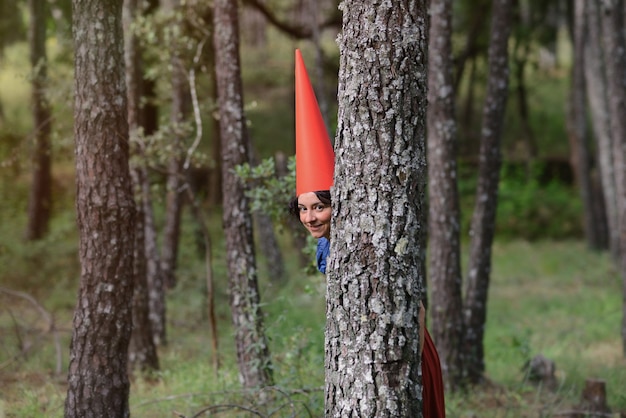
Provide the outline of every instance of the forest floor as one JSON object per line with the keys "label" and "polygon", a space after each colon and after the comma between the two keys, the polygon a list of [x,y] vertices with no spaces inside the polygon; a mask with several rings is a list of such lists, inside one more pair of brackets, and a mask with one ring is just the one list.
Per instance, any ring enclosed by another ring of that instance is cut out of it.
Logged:
{"label": "forest floor", "polygon": [[[589,378],[605,380],[607,401],[614,418],[626,411],[626,361],[621,355],[620,323],[621,319],[621,283],[606,254],[590,252],[579,242],[538,242],[511,241],[496,243],[485,343],[488,382],[465,392],[446,395],[448,417],[470,418],[495,417],[562,417],[579,406],[584,385]],[[323,370],[324,282],[321,275],[308,276],[290,265],[290,280],[281,286],[268,282],[262,267],[260,273],[267,327],[274,362],[276,385],[260,394],[240,390],[234,357],[226,293],[217,293],[221,368],[217,372],[212,365],[211,337],[204,308],[206,302],[201,274],[185,262],[179,284],[168,296],[169,342],[159,349],[161,370],[152,376],[132,376],[130,397],[131,413],[134,417],[208,416],[231,417],[318,417],[323,415]],[[20,288],[20,283],[8,283],[0,291],[0,417],[61,417],[63,413],[72,314],[77,282],[68,280],[34,288]],[[523,370],[524,363],[539,353],[552,360],[556,366],[554,387],[531,384]]]}

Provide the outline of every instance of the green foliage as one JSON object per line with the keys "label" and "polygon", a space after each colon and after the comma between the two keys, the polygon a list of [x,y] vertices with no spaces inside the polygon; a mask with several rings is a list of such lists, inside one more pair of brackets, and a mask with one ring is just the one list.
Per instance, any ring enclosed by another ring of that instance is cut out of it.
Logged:
{"label": "green foliage", "polygon": [[[52,228],[44,239],[32,242],[25,242],[21,240],[25,226],[25,216],[15,214],[11,222],[2,222],[0,229],[0,272],[3,282],[9,284],[19,284],[20,289],[35,293],[45,291],[46,296],[50,296],[50,291],[58,285],[62,286],[72,282],[80,276],[77,255],[77,239],[75,218],[71,212],[64,212],[63,214],[55,217]],[[3,216],[9,212],[3,211]]]}
{"label": "green foliage", "polygon": [[237,175],[248,185],[246,195],[250,198],[251,210],[258,211],[270,216],[275,223],[281,225],[285,225],[289,203],[295,196],[295,157],[289,157],[287,168],[287,173],[283,176],[278,176],[276,172],[275,160],[271,157],[264,160],[259,164],[253,167],[248,163],[237,166],[236,171]]}
{"label": "green foliage", "polygon": [[[575,187],[556,178],[545,178],[546,164],[538,161],[529,164],[504,162],[501,169],[498,196],[498,205],[496,221],[496,235],[498,239],[524,239],[529,240],[552,239],[569,239],[582,237],[582,203]],[[477,180],[477,167],[469,164],[460,164],[459,169],[459,189],[462,217],[462,231],[466,237],[469,233],[471,218],[474,208]]]}
{"label": "green foliage", "polygon": [[531,163],[527,167],[522,165],[504,164],[501,171],[501,180],[499,186],[499,200],[497,216],[497,235],[502,238],[522,238],[532,240],[544,238],[560,239],[582,237],[581,224],[582,209],[579,197],[574,187],[563,183],[557,180],[548,180],[546,184],[541,182],[541,175],[543,168],[542,163]]}

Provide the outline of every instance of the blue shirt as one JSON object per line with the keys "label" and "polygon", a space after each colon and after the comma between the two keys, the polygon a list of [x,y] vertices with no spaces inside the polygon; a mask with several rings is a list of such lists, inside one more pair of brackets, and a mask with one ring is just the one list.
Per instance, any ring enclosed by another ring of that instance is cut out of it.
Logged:
{"label": "blue shirt", "polygon": [[323,237],[318,240],[317,245],[316,257],[318,270],[325,274],[326,270],[326,264],[327,258],[329,254],[330,248],[330,243],[328,239]]}

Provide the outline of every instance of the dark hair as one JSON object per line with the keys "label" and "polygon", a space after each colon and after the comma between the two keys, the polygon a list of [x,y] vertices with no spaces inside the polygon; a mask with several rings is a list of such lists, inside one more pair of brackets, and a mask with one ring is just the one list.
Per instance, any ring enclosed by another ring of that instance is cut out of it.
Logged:
{"label": "dark hair", "polygon": [[[316,191],[314,192],[319,200],[326,205],[331,205],[331,196],[329,190],[322,190],[320,191]],[[289,214],[293,216],[297,219],[299,219],[298,196],[296,196],[290,201],[288,209],[289,209]]]}

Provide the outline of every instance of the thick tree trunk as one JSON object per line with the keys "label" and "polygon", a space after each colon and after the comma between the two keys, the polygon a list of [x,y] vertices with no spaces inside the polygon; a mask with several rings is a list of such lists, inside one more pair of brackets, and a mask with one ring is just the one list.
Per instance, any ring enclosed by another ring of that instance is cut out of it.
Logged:
{"label": "thick tree trunk", "polygon": [[120,1],[88,0],[74,0],[73,5],[73,26],[75,49],[75,127],[77,197],[76,203],[79,233],[79,255],[81,263],[81,276],[79,297],[74,316],[65,411],[65,417],[129,417],[129,383],[127,373],[128,348],[131,331],[131,302],[133,294],[133,255],[135,232],[135,207],[128,164],[129,155],[122,22],[122,5]]}
{"label": "thick tree trunk", "polygon": [[460,214],[457,181],[458,177],[457,164],[457,130],[455,112],[455,99],[452,69],[452,49],[451,45],[452,25],[452,0],[431,0],[430,9],[429,68],[429,82],[428,133],[429,238],[429,284],[431,292],[431,322],[430,333],[437,344],[445,386],[454,390],[462,385],[462,341],[463,337],[462,284],[460,261]]}
{"label": "thick tree trunk", "polygon": [[51,213],[51,188],[52,184],[51,167],[51,148],[50,139],[52,114],[46,97],[47,77],[46,30],[46,0],[29,0],[28,4],[31,17],[29,29],[30,57],[32,72],[32,108],[34,132],[33,174],[28,207],[28,222],[25,236],[27,240],[36,240],[42,238],[47,231]]}
{"label": "thick tree trunk", "polygon": [[243,184],[234,172],[234,167],[248,161],[248,150],[249,144],[243,110],[243,104],[238,31],[238,7],[237,0],[216,0],[214,8],[214,26],[221,29],[215,32],[216,69],[219,104],[221,135],[223,194],[223,217],[226,245],[229,280],[231,312],[235,331],[235,341],[241,381],[244,387],[250,388],[271,385],[273,381],[271,362],[263,325],[263,316],[260,306],[252,226],[252,218]]}
{"label": "thick tree trunk", "polygon": [[472,384],[482,381],[484,370],[484,331],[486,320],[488,293],[491,269],[491,252],[494,234],[498,195],[499,174],[501,163],[501,151],[500,147],[502,129],[508,92],[509,71],[508,64],[508,40],[511,28],[512,0],[494,0],[493,5],[489,52],[489,69],[487,91],[483,110],[480,151],[480,164],[475,206],[471,222],[471,230],[470,253],[465,305],[465,322],[466,330],[464,350],[466,356],[467,377]]}
{"label": "thick tree trunk", "polygon": [[422,388],[420,371],[419,320],[420,301],[424,292],[423,246],[425,198],[426,156],[425,144],[426,114],[427,9],[425,1],[408,2],[394,1],[380,2],[343,1],[340,7],[343,12],[343,32],[340,38],[339,109],[336,148],[335,184],[332,191],[333,209],[330,258],[328,271],[325,365],[326,370],[325,417],[422,417]]}

